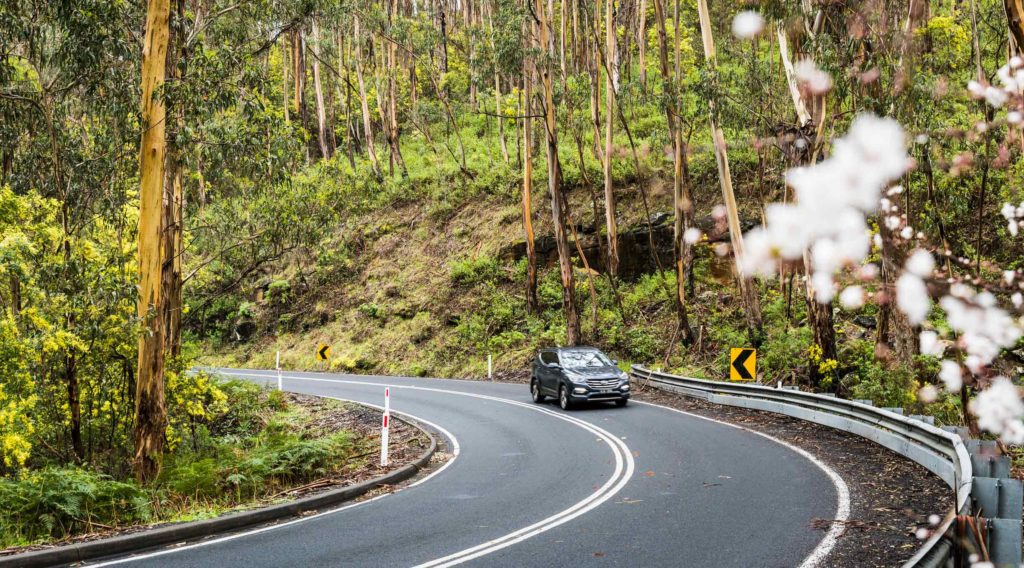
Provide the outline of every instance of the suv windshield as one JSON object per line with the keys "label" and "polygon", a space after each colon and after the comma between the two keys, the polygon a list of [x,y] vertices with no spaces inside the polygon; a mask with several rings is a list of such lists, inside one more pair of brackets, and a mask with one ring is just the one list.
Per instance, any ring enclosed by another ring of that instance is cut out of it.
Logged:
{"label": "suv windshield", "polygon": [[595,350],[591,351],[564,351],[559,354],[563,367],[568,368],[603,367],[612,365],[611,361],[601,352]]}

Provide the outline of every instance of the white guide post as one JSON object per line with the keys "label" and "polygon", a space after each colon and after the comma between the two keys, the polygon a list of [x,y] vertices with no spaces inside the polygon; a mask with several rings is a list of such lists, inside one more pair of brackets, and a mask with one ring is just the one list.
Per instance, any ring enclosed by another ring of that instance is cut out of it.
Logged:
{"label": "white guide post", "polygon": [[488,378],[493,381],[493,371],[492,360],[492,356],[489,352],[488,357]]}
{"label": "white guide post", "polygon": [[277,387],[278,391],[283,390],[283,380],[280,359],[280,351],[277,351],[276,356],[277,383]]}
{"label": "white guide post", "polygon": [[390,399],[389,388],[385,387],[385,398],[384,413],[382,419],[381,448],[381,466],[384,467],[388,465],[389,426],[390,410]]}

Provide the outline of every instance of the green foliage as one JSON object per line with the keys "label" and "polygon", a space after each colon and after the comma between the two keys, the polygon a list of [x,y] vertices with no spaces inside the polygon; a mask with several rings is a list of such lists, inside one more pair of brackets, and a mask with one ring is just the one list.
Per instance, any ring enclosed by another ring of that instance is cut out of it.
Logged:
{"label": "green foliage", "polygon": [[467,285],[472,285],[487,282],[494,282],[500,278],[502,270],[496,259],[488,256],[479,256],[453,261],[450,265],[450,272],[452,280],[457,283]]}
{"label": "green foliage", "polygon": [[0,548],[27,544],[48,538],[63,538],[104,525],[111,526],[148,520],[152,513],[148,494],[133,483],[116,481],[108,476],[78,468],[59,468],[49,467],[34,471],[16,479],[0,478],[0,543]]}
{"label": "green foliage", "polygon": [[231,443],[220,443],[213,449],[213,456],[199,459],[190,453],[176,454],[165,467],[157,484],[171,493],[167,497],[172,500],[187,498],[234,505],[245,500],[271,494],[280,488],[322,477],[346,464],[353,446],[352,437],[347,433],[340,433],[320,438],[308,439],[288,432],[287,428],[280,424],[271,423],[254,439],[247,440],[244,448]]}

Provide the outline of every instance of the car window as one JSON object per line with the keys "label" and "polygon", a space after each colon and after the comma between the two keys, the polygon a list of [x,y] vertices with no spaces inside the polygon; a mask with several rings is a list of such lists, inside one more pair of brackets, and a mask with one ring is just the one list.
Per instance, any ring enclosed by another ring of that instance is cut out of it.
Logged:
{"label": "car window", "polygon": [[550,365],[558,362],[556,354],[552,352],[541,352],[541,361],[546,364]]}
{"label": "car window", "polygon": [[560,354],[561,362],[564,367],[569,368],[596,367],[612,366],[611,362],[604,354],[599,351],[565,351]]}

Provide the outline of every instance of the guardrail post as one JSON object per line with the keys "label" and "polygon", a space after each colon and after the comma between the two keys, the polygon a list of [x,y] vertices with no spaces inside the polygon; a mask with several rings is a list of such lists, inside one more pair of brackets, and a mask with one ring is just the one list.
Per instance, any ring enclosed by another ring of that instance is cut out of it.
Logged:
{"label": "guardrail post", "polygon": [[1016,568],[1021,565],[1022,557],[1022,540],[1021,536],[1022,524],[1021,519],[990,519],[989,524],[989,543],[988,547],[991,559],[994,565],[999,568],[1010,567]]}
{"label": "guardrail post", "polygon": [[980,477],[1001,478],[1010,478],[1011,460],[1008,456],[997,456],[975,453],[971,453],[971,458],[972,466],[976,476]]}
{"label": "guardrail post", "polygon": [[974,502],[974,509],[975,513],[987,518],[1019,518],[1024,504],[1024,486],[1020,480],[1010,479],[1002,479],[975,476],[971,495]]}

